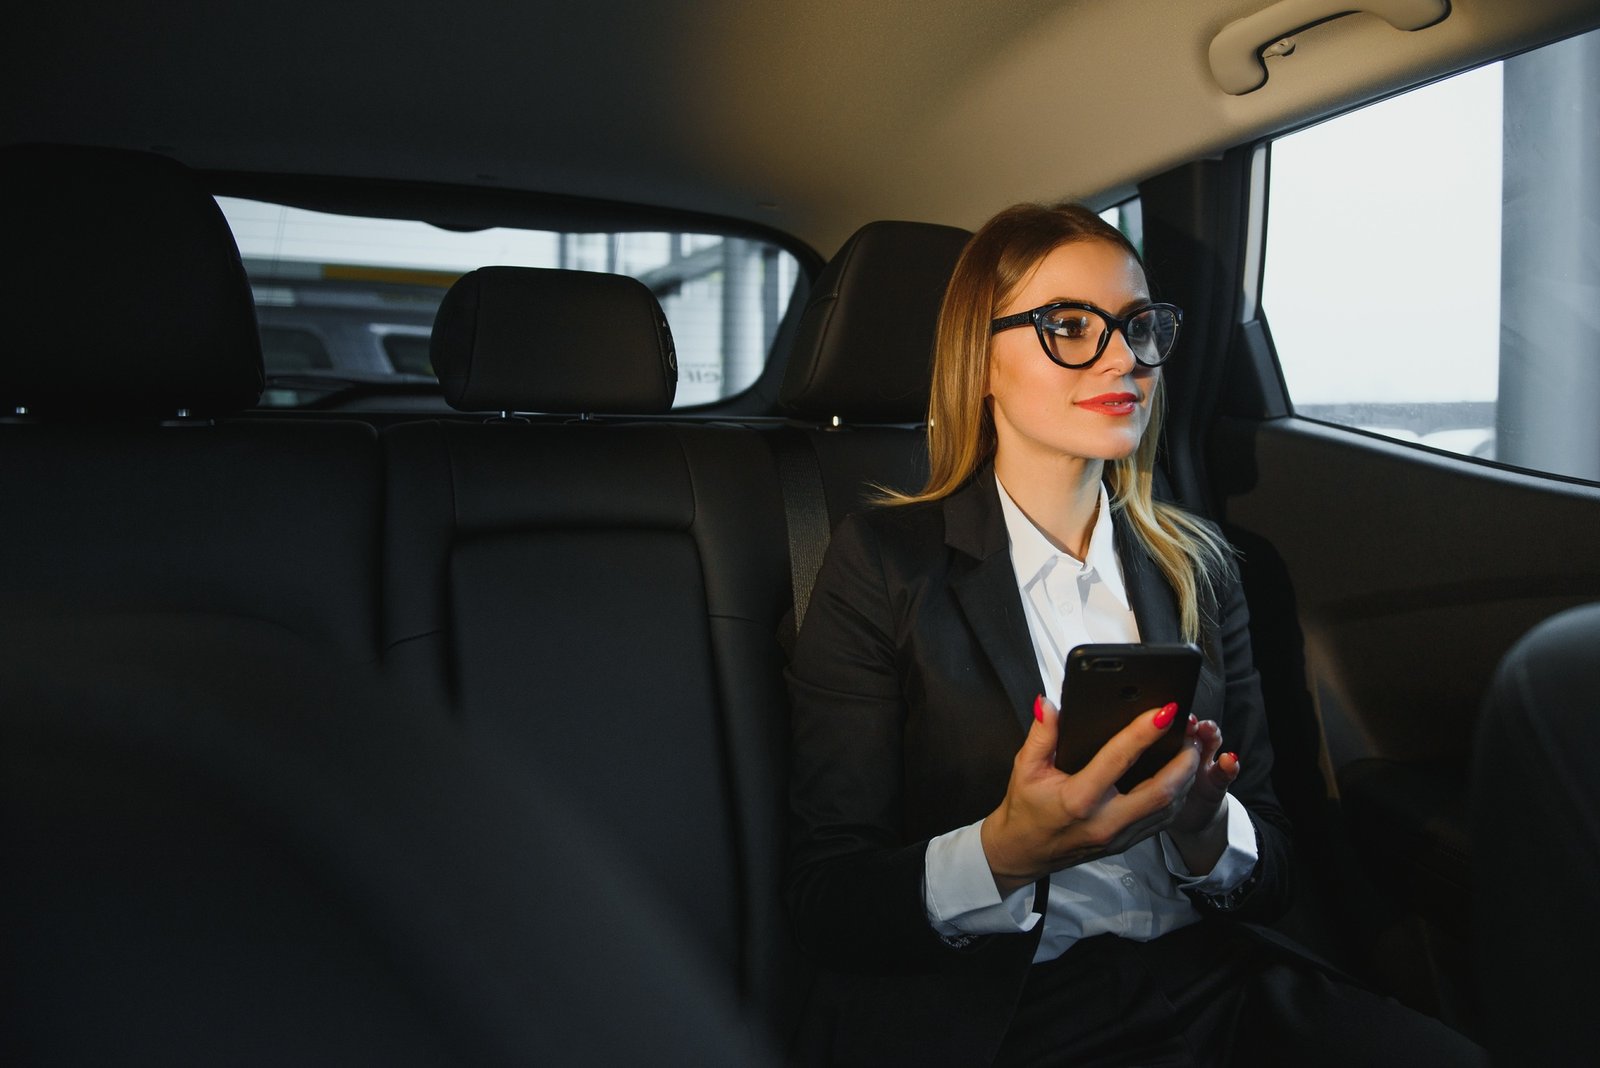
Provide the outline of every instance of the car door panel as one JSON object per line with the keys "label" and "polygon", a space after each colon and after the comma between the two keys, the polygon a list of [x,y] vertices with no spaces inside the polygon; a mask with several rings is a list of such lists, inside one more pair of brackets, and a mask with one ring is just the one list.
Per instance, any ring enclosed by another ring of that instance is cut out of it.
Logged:
{"label": "car door panel", "polygon": [[1228,533],[1241,548],[1261,648],[1283,643],[1282,627],[1301,635],[1305,683],[1320,734],[1326,783],[1363,874],[1384,907],[1353,918],[1376,957],[1381,980],[1407,999],[1470,1027],[1470,901],[1474,879],[1486,860],[1469,856],[1466,798],[1476,721],[1493,670],[1506,649],[1535,623],[1564,608],[1600,598],[1600,543],[1592,534],[1600,518],[1600,487],[1509,470],[1289,416],[1265,421],[1230,417],[1216,424],[1207,454]]}

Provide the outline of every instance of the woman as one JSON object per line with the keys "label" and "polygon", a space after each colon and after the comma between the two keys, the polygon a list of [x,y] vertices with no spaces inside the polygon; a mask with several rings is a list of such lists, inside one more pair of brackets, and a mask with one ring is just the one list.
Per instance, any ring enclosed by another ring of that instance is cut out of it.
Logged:
{"label": "woman", "polygon": [[[1391,1039],[1425,1058],[1437,1038],[1455,1064],[1454,1033],[1369,995],[1326,996],[1333,983],[1247,924],[1272,918],[1286,905],[1290,864],[1288,826],[1270,788],[1271,757],[1241,589],[1216,530],[1151,497],[1161,406],[1161,365],[1172,352],[1181,313],[1152,301],[1137,252],[1118,231],[1079,206],[1016,205],[977,232],[957,264],[940,314],[929,416],[930,477],[926,489],[846,520],[833,537],[792,663],[794,842],[789,901],[802,942],[822,968],[802,1038],[807,1060],[860,1064],[1233,1063],[1278,1057],[1310,1027],[1360,1032],[1373,1010],[1405,1015]],[[1084,641],[1195,641],[1207,655],[1192,709],[1153,709],[1135,719],[1074,776],[1054,767],[1063,657]],[[1157,773],[1124,795],[1112,786],[1177,713],[1190,717],[1185,747]],[[1244,1034],[1233,1023],[1244,1009],[1269,1021]],[[1372,1056],[1359,1033],[1346,1056]],[[1308,1058],[1329,1048],[1320,1034]]]}

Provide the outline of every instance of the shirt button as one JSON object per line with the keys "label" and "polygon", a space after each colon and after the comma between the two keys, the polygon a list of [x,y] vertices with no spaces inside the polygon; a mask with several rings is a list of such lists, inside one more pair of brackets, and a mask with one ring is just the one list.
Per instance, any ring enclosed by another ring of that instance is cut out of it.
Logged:
{"label": "shirt button", "polygon": [[1126,874],[1121,877],[1122,886],[1132,891],[1137,885],[1137,879],[1131,874]]}

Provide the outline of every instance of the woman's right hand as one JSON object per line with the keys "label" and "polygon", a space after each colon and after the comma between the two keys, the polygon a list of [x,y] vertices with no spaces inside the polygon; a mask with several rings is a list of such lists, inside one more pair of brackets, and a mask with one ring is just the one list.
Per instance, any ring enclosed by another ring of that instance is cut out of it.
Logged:
{"label": "woman's right hand", "polygon": [[1080,772],[1068,774],[1055,767],[1059,713],[1041,697],[1036,701],[1035,721],[1014,760],[1005,798],[985,820],[981,830],[983,848],[997,886],[1003,896],[1063,868],[1121,852],[1165,827],[1182,808],[1199,766],[1199,755],[1194,745],[1187,745],[1160,770],[1125,795],[1114,784],[1163,733],[1172,715],[1159,708],[1142,714],[1109,740]]}

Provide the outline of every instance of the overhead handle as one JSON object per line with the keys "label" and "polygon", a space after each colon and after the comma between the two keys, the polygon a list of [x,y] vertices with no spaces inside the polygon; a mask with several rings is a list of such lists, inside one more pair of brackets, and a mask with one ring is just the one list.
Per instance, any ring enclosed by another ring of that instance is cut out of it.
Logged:
{"label": "overhead handle", "polygon": [[1260,87],[1268,79],[1261,52],[1270,48],[1278,50],[1273,54],[1287,54],[1293,47],[1283,45],[1283,39],[1318,23],[1359,11],[1376,15],[1398,30],[1415,31],[1438,23],[1450,14],[1449,0],[1280,0],[1263,10],[1225,25],[1213,39],[1209,49],[1209,61],[1214,78],[1223,90],[1232,95],[1243,95]]}

